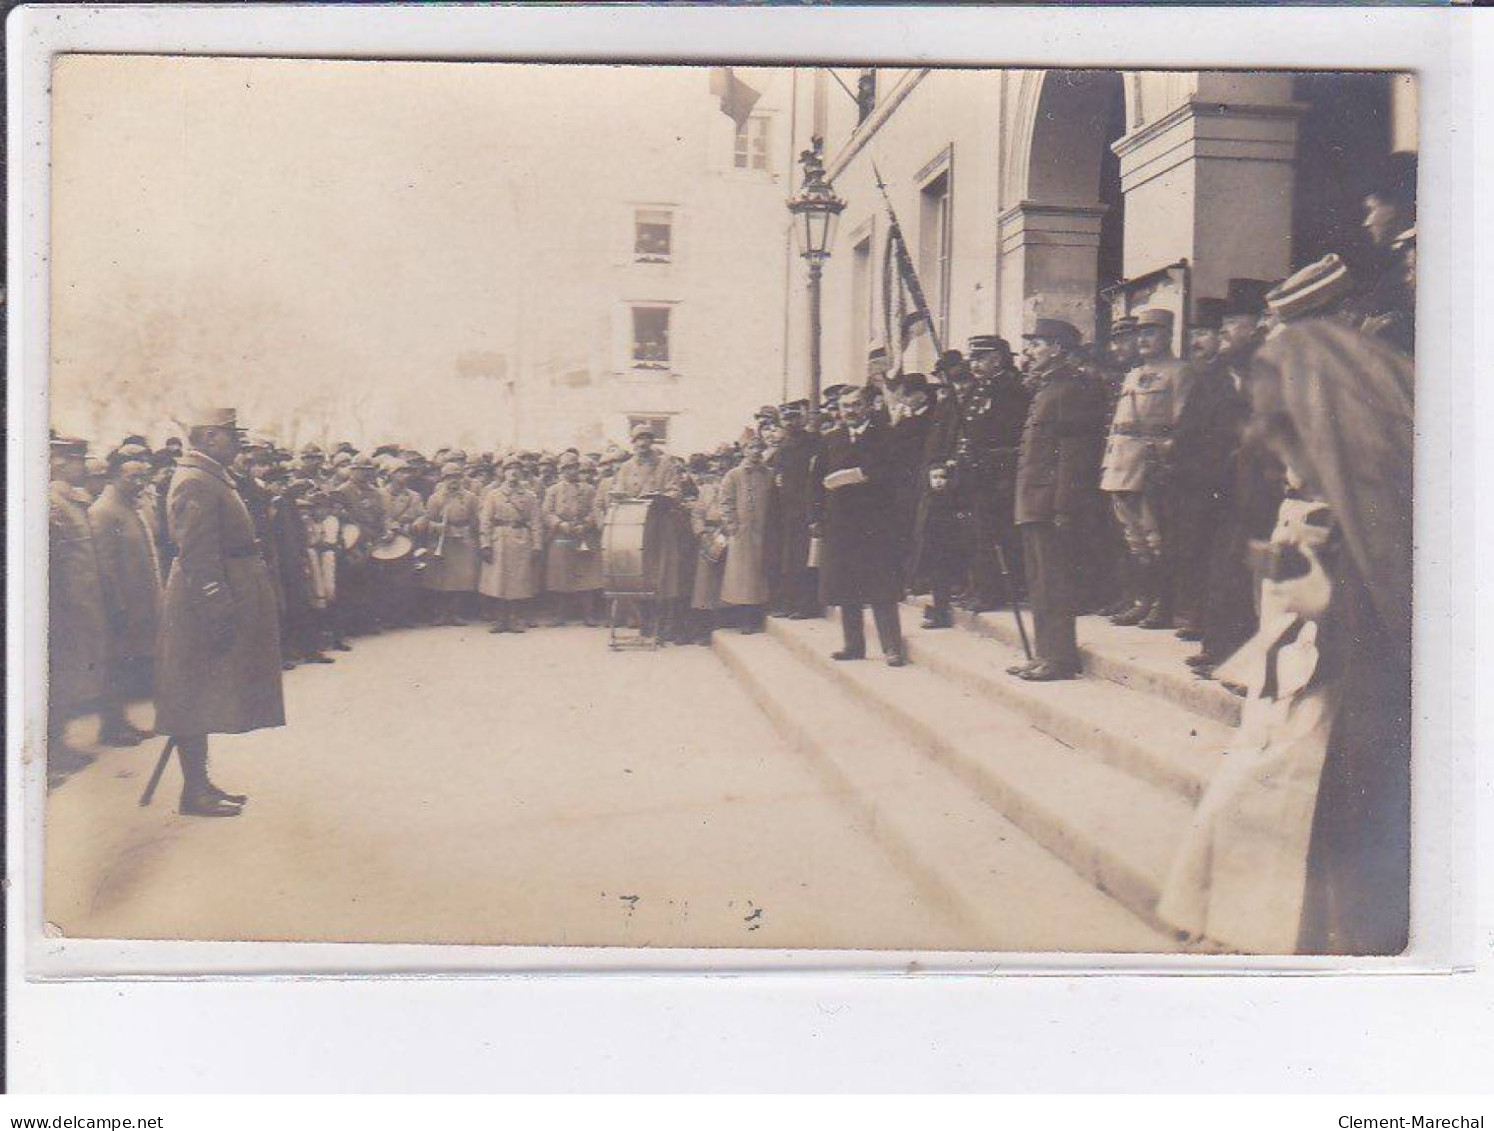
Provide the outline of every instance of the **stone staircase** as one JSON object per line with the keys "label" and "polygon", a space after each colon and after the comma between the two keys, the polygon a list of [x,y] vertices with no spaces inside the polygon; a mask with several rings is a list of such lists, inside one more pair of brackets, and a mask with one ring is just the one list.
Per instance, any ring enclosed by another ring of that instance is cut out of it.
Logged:
{"label": "stone staircase", "polygon": [[[955,629],[921,630],[918,605],[901,609],[912,665],[891,670],[875,656],[863,662],[834,662],[829,656],[841,641],[835,620],[772,620],[763,636],[716,633],[715,648],[788,738],[820,764],[849,798],[872,805],[903,864],[943,880],[952,900],[985,904],[986,898],[961,878],[995,851],[949,827],[956,811],[966,827],[1006,828],[1043,849],[1089,888],[1123,907],[1146,929],[1145,950],[1177,948],[1153,913],[1174,854],[1238,719],[1240,701],[1217,685],[1195,679],[1182,660],[1192,649],[1167,633],[1118,628],[1098,618],[1081,618],[1080,638],[1086,678],[1040,685],[1007,676],[1005,668],[1023,658],[1012,613],[960,614]],[[1136,950],[1134,935],[1109,925],[1059,949]],[[916,792],[936,788],[942,791],[943,811],[916,803]],[[906,776],[904,794],[886,794],[894,769]]]}

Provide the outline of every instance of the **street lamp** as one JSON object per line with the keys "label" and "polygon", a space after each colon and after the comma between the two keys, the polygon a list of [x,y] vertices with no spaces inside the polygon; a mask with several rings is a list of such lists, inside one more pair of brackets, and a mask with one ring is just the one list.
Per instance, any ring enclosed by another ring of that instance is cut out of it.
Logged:
{"label": "street lamp", "polygon": [[818,412],[821,386],[821,279],[823,266],[829,256],[838,217],[847,203],[836,195],[826,180],[822,154],[823,138],[814,137],[810,148],[801,153],[800,161],[804,168],[803,182],[799,191],[787,202],[794,219],[794,227],[801,254],[809,265],[811,412]]}

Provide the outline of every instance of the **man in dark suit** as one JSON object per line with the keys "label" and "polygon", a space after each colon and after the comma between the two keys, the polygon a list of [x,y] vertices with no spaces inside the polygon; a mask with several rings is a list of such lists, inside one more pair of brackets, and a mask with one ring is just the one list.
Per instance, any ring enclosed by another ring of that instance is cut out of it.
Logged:
{"label": "man in dark suit", "polygon": [[889,666],[902,667],[906,660],[897,607],[902,595],[902,563],[899,559],[898,515],[894,502],[896,471],[885,428],[871,417],[871,389],[851,388],[840,396],[841,426],[825,436],[818,468],[817,513],[824,537],[824,558],[820,571],[821,603],[841,606],[844,647],[832,654],[837,661],[865,659],[864,607],[871,605],[880,643]]}
{"label": "man in dark suit", "polygon": [[1082,520],[1096,504],[1100,450],[1105,420],[1105,398],[1102,386],[1071,357],[1082,341],[1074,325],[1057,319],[1038,319],[1033,331],[1026,335],[1027,382],[1033,394],[1024,428],[1017,469],[1015,515],[1022,536],[1027,579],[1034,621],[1035,657],[1031,662],[1014,666],[1009,672],[1031,682],[1074,678],[1081,668],[1076,639],[1077,581],[1072,539]]}

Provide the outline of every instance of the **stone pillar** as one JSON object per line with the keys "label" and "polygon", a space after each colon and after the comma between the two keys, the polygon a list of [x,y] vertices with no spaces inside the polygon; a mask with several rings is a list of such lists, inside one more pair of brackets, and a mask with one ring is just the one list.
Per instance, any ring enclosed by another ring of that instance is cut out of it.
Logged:
{"label": "stone pillar", "polygon": [[1107,210],[1104,205],[1047,204],[1038,202],[1022,202],[1006,210],[998,217],[1002,333],[1019,349],[1017,339],[1036,317],[1056,317],[1073,323],[1089,341],[1095,330],[1100,224]]}
{"label": "stone pillar", "polygon": [[1208,101],[1196,97],[1120,139],[1112,147],[1119,157],[1125,202],[1124,273],[1131,279],[1186,257],[1193,266],[1193,295],[1223,297],[1231,276],[1277,280],[1291,271],[1292,205],[1299,106],[1286,101],[1260,104]]}

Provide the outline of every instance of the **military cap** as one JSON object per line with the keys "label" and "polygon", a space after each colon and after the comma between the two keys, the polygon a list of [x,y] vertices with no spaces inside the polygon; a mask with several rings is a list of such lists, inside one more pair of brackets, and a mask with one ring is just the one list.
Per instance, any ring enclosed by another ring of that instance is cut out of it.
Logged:
{"label": "military cap", "polygon": [[506,471],[512,468],[524,468],[524,461],[521,454],[511,454],[502,460],[500,465],[502,470]]}
{"label": "military cap", "polygon": [[134,458],[148,458],[151,453],[149,448],[142,442],[135,441],[128,437],[112,454],[117,457]]}
{"label": "military cap", "polygon": [[59,456],[70,456],[85,457],[88,449],[87,440],[53,435],[50,439],[49,446],[51,454]]}
{"label": "military cap", "polygon": [[822,398],[828,401],[833,401],[837,399],[853,386],[846,384],[834,384],[822,390]]}
{"label": "military cap", "polygon": [[810,405],[810,401],[806,398],[802,398],[787,402],[779,406],[780,416],[785,415],[800,414],[808,412]]}
{"label": "military cap", "polygon": [[1192,321],[1192,328],[1214,330],[1220,329],[1227,304],[1226,299],[1203,297],[1196,300],[1194,317]]}
{"label": "military cap", "polygon": [[707,472],[710,468],[710,458],[704,454],[700,453],[695,453],[690,456],[687,462],[687,469],[693,473],[698,474]]}
{"label": "military cap", "polygon": [[314,443],[306,443],[301,450],[301,456],[303,460],[308,459],[324,459],[324,454],[322,448],[318,445]]}
{"label": "military cap", "polygon": [[350,460],[347,466],[351,469],[372,470],[376,470],[377,466],[372,459],[364,455],[358,455]]}
{"label": "military cap", "polygon": [[158,470],[175,466],[177,459],[170,451],[163,448],[163,449],[156,452],[151,456],[151,461],[154,467]]}
{"label": "military cap", "polygon": [[85,458],[85,472],[90,477],[100,477],[105,476],[110,472],[110,467],[107,461],[98,457],[89,456]]}
{"label": "military cap", "polygon": [[657,439],[654,430],[647,423],[641,423],[633,427],[630,434],[632,440],[636,441],[644,437],[651,439]]}
{"label": "military cap", "polygon": [[1271,289],[1266,296],[1267,307],[1281,319],[1288,320],[1302,317],[1321,311],[1350,293],[1354,285],[1346,264],[1337,254],[1330,253],[1321,259],[1296,272]]}
{"label": "military cap", "polygon": [[148,442],[146,437],[141,434],[129,434],[122,439],[119,446],[121,448],[132,445],[136,445],[148,448]]}
{"label": "military cap", "polygon": [[925,374],[917,372],[903,374],[902,387],[904,393],[915,392],[922,392],[927,393],[930,387],[929,380]]}
{"label": "military cap", "polygon": [[1111,324],[1108,336],[1112,339],[1135,333],[1138,328],[1137,319],[1129,314],[1114,320]]}
{"label": "military cap", "polygon": [[1174,324],[1174,314],[1168,309],[1157,307],[1148,307],[1137,312],[1136,317],[1138,330],[1151,327],[1162,329],[1170,333]]}
{"label": "military cap", "polygon": [[1012,353],[1011,346],[1004,337],[994,334],[980,334],[971,336],[967,343],[967,353],[972,357],[982,354],[995,352],[1010,357]]}
{"label": "military cap", "polygon": [[1076,348],[1082,340],[1079,330],[1070,323],[1061,319],[1037,318],[1032,330],[1022,335],[1025,340],[1042,340],[1069,350]]}
{"label": "military cap", "polygon": [[351,461],[352,457],[348,452],[342,451],[338,451],[333,457],[331,461],[334,467],[340,468],[348,465]]}
{"label": "military cap", "polygon": [[263,477],[268,483],[290,478],[290,472],[288,468],[278,465],[272,465],[263,472]]}
{"label": "military cap", "polygon": [[573,450],[568,450],[560,454],[557,460],[549,461],[555,464],[558,468],[577,467],[580,465],[580,456]]}
{"label": "military cap", "polygon": [[778,409],[774,406],[770,405],[764,405],[758,409],[754,415],[754,418],[760,421],[777,421],[779,417]]}
{"label": "military cap", "polygon": [[1231,278],[1228,283],[1224,316],[1258,316],[1265,312],[1265,297],[1272,285],[1266,281],[1252,278]]}
{"label": "military cap", "polygon": [[463,450],[459,448],[455,448],[444,451],[447,460],[461,463],[467,461],[467,453]]}
{"label": "military cap", "polygon": [[444,480],[454,478],[462,478],[465,473],[463,465],[458,462],[452,461],[442,465],[440,470],[439,477]]}
{"label": "military cap", "polygon": [[357,454],[357,447],[348,441],[341,441],[335,446],[335,451],[340,452],[346,452],[350,454]]}

